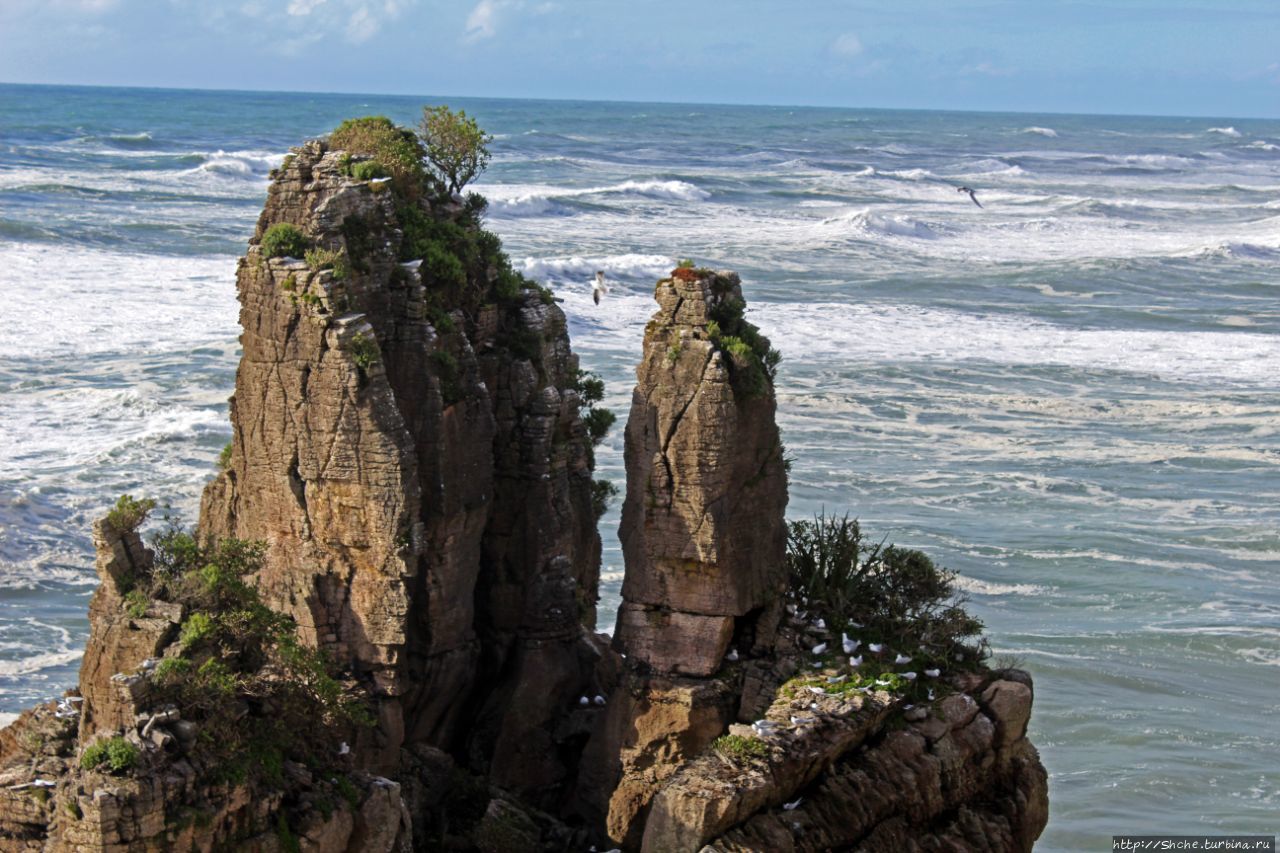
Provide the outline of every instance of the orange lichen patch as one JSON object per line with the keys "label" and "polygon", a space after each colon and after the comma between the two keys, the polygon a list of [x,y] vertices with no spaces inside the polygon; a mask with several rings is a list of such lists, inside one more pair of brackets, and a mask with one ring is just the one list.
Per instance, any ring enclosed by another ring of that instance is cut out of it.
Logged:
{"label": "orange lichen patch", "polygon": [[681,267],[673,270],[671,274],[673,278],[678,278],[685,281],[696,281],[701,277],[699,272],[695,268]]}

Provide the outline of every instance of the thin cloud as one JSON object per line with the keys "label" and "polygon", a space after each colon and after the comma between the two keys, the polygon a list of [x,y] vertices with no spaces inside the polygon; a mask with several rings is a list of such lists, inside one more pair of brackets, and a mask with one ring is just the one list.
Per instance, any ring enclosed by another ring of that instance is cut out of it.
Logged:
{"label": "thin cloud", "polygon": [[309,15],[318,7],[324,4],[327,0],[291,0],[286,10],[289,15],[296,16],[305,16]]}
{"label": "thin cloud", "polygon": [[864,47],[858,36],[852,32],[847,32],[837,37],[830,46],[831,53],[838,57],[849,59],[856,57],[863,53]]}
{"label": "thin cloud", "polygon": [[462,39],[466,43],[473,43],[493,37],[496,33],[498,12],[497,4],[492,0],[480,0],[470,13],[466,21]]}

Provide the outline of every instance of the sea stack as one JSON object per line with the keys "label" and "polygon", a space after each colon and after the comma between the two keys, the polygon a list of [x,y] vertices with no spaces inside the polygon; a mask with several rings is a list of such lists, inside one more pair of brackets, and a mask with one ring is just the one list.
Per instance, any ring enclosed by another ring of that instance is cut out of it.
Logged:
{"label": "sea stack", "polygon": [[728,673],[725,660],[769,656],[784,604],[786,531],[786,469],[775,413],[773,371],[778,358],[765,338],[744,317],[746,304],[737,274],[682,266],[655,286],[659,310],[648,323],[625,438],[627,488],[620,533],[627,563],[615,645],[626,657],[629,672],[614,696],[599,747],[606,753],[603,789],[614,791],[607,806],[608,831],[615,843],[637,845],[647,806],[659,783],[718,736],[739,713],[742,665]]}

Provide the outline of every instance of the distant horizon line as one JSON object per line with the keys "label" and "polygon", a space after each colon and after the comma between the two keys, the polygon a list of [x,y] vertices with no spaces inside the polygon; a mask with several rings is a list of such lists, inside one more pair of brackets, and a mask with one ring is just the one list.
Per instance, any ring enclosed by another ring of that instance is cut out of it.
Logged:
{"label": "distant horizon line", "polygon": [[384,92],[270,89],[253,89],[202,87],[151,86],[83,83],[37,83],[0,81],[0,86],[40,88],[123,90],[168,92],[195,92],[217,94],[295,95],[390,98],[441,98],[448,97],[472,101],[513,101],[642,105],[764,108],[893,112],[909,112],[1082,117],[1189,119],[1280,122],[1280,117],[1189,114],[1098,112],[1078,112],[1054,110],[965,109],[926,107],[878,107],[820,104],[802,104],[624,99],[553,97],[454,95],[449,96]]}

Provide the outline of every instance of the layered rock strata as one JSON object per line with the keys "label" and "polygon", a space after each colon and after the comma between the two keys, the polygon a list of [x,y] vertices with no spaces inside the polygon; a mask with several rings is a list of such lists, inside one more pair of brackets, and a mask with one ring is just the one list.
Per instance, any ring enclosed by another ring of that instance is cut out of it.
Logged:
{"label": "layered rock strata", "polygon": [[[361,764],[374,771],[395,772],[403,746],[420,743],[468,755],[500,785],[541,798],[552,798],[571,772],[561,760],[554,728],[581,693],[598,691],[594,669],[601,653],[591,638],[601,549],[592,504],[591,447],[579,414],[578,361],[570,350],[564,315],[543,291],[532,290],[467,301],[465,289],[484,295],[498,271],[492,266],[465,282],[463,296],[452,297],[434,264],[417,260],[403,263],[404,203],[383,182],[353,180],[343,173],[344,154],[314,142],[301,149],[272,185],[257,237],[282,221],[301,227],[314,243],[349,258],[344,276],[296,259],[267,257],[253,244],[238,270],[244,350],[231,408],[234,435],[229,466],[206,490],[201,517],[202,533],[268,542],[267,562],[258,580],[268,601],[297,620],[307,639],[370,683],[378,701],[378,727],[358,745]],[[459,205],[446,201],[427,215],[466,223]]]}
{"label": "layered rock strata", "polygon": [[[629,851],[1029,850],[1046,822],[1045,772],[1026,734],[1032,699],[1031,679],[1020,671],[936,673],[910,706],[901,678],[859,682],[856,665],[819,653],[842,639],[786,607],[786,476],[772,393],[776,353],[745,318],[741,284],[733,273],[681,268],[658,284],[626,433],[627,486],[621,533],[627,567],[615,641],[594,633],[600,558],[591,438],[583,421],[584,391],[563,316],[550,294],[515,276],[493,237],[479,230],[476,201],[406,191],[400,178],[357,178],[356,159],[317,140],[296,150],[276,175],[252,245],[237,269],[244,351],[231,408],[234,437],[224,469],[205,490],[198,533],[207,540],[263,542],[250,585],[271,610],[202,615],[271,622],[270,611],[289,615],[303,644],[323,650],[339,679],[322,683],[373,712],[371,724],[313,734],[325,754],[291,755],[257,742],[252,774],[220,765],[202,730],[209,709],[168,703],[162,670],[198,672],[223,715],[264,732],[281,707],[279,659],[253,674],[264,693],[247,696],[213,651],[199,647],[195,616],[164,585],[225,583],[215,567],[150,583],[170,555],[149,549],[131,528],[100,521],[93,530],[99,579],[78,691],[26,713],[0,733],[0,850],[65,850],[560,851],[615,844]],[[291,226],[309,250],[302,259],[264,248],[279,226]]]}
{"label": "layered rock strata", "polygon": [[652,792],[686,759],[698,754],[737,716],[741,702],[741,678],[721,673],[727,654],[734,659],[768,656],[774,643],[784,591],[786,476],[775,411],[768,343],[743,317],[745,303],[737,274],[682,267],[658,283],[655,294],[659,309],[647,326],[625,439],[627,486],[620,533],[627,564],[615,646],[627,657],[628,674],[615,694],[606,724],[596,743],[610,797],[605,810],[609,836],[618,843],[636,844]]}

